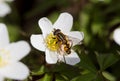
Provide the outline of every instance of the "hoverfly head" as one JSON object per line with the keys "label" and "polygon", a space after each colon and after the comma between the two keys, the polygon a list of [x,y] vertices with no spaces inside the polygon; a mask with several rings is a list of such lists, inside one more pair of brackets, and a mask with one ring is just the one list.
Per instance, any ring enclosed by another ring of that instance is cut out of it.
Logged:
{"label": "hoverfly head", "polygon": [[54,29],[53,35],[56,35],[62,31],[59,29]]}

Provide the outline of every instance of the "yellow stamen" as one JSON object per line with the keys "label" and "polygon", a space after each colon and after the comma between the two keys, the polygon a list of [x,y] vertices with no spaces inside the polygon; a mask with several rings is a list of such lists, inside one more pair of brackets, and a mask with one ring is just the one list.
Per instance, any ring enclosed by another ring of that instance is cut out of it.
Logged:
{"label": "yellow stamen", "polygon": [[58,39],[51,33],[46,37],[45,41],[48,48],[52,51],[57,51],[59,48],[57,41],[58,43]]}
{"label": "yellow stamen", "polygon": [[3,49],[0,49],[0,67],[6,66],[7,65],[9,61],[8,60],[10,56],[9,57],[9,52]]}

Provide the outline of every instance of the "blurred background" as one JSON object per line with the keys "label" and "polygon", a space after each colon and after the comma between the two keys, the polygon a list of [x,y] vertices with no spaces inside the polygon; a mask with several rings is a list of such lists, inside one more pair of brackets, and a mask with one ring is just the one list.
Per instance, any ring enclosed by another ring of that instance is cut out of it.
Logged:
{"label": "blurred background", "polygon": [[[30,44],[30,38],[31,34],[41,34],[41,30],[38,25],[38,20],[43,17],[47,17],[54,23],[60,14],[60,13],[64,12],[68,12],[69,13],[73,16],[74,20],[72,31],[83,31],[85,37],[83,41],[83,43],[84,44],[73,47],[73,49],[77,52],[81,59],[81,62],[75,65],[76,66],[72,66],[62,63],[60,64],[50,65],[45,62],[45,56],[44,52],[39,51],[34,48],[31,46],[32,50],[31,50],[30,54],[23,59],[21,61],[25,63],[29,68],[31,72],[30,76],[24,81],[120,81],[120,50],[120,46],[114,42],[113,37],[113,31],[120,26],[120,0],[14,0],[13,2],[5,1],[6,4],[8,4],[11,10],[8,14],[3,17],[2,15],[0,18],[0,22],[6,24],[8,28],[11,43],[12,42],[13,42],[21,40],[25,40],[29,42]],[[9,80],[12,81],[14,80]]]}

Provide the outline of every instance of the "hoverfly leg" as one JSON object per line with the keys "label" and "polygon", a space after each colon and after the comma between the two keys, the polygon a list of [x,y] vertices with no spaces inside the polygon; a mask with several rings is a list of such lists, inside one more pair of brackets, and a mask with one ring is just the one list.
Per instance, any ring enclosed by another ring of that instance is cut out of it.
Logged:
{"label": "hoverfly leg", "polygon": [[61,59],[59,57],[59,49],[57,52],[57,58],[58,58],[57,62],[60,63],[61,61]]}
{"label": "hoverfly leg", "polygon": [[63,58],[65,64],[66,62],[65,55],[63,55]]}
{"label": "hoverfly leg", "polygon": [[[59,48],[59,53],[60,55],[58,56],[63,56],[61,58],[59,57],[60,62],[62,62],[66,63],[65,55],[66,55],[64,51],[62,51],[62,47],[60,50]],[[63,59],[63,60],[62,61],[62,59]]]}
{"label": "hoverfly leg", "polygon": [[63,62],[66,63],[65,55],[58,55],[57,59],[58,57],[58,62],[61,63]]}

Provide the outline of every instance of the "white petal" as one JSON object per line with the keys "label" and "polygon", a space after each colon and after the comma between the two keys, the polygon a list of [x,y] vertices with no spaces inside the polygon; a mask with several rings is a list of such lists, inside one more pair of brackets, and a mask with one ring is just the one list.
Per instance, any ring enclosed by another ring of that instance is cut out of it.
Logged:
{"label": "white petal", "polygon": [[17,61],[22,59],[24,57],[30,52],[30,48],[29,44],[25,41],[18,41],[20,42],[12,43],[7,47],[5,49],[9,51],[11,60],[13,61]]}
{"label": "white petal", "polygon": [[47,48],[45,53],[46,55],[46,62],[50,64],[54,64],[57,63],[58,58],[57,57],[57,53],[55,52],[53,52],[48,49]]}
{"label": "white petal", "polygon": [[45,44],[45,43],[42,35],[31,35],[30,39],[32,46],[41,51],[45,51],[45,47],[46,49]]}
{"label": "white petal", "polygon": [[6,77],[7,78],[19,80],[23,80],[23,79],[27,78],[28,74],[29,76],[29,72],[28,68],[22,63],[18,62],[16,63],[10,64],[10,65],[3,68],[0,68],[0,74]]}
{"label": "white petal", "polygon": [[0,74],[0,81],[4,81],[4,77]]}
{"label": "white petal", "polygon": [[115,42],[119,45],[120,45],[120,28],[119,28],[115,29],[115,30],[113,34],[113,38]]}
{"label": "white petal", "polygon": [[44,37],[45,39],[46,35],[48,35],[51,31],[52,33],[53,28],[52,27],[52,23],[46,18],[44,17],[40,19],[38,23],[42,31]]}
{"label": "white petal", "polygon": [[81,44],[81,40],[82,41],[84,37],[84,33],[83,32],[73,31],[71,32],[66,33],[67,36],[69,36],[69,39],[72,40],[73,44],[73,46],[79,44]]}
{"label": "white petal", "polygon": [[80,59],[78,55],[76,54],[78,53],[76,53],[72,50],[71,54],[63,56],[66,58],[63,58],[62,54],[59,58],[64,62],[65,62],[67,63],[65,64],[74,65],[80,62]]}
{"label": "white petal", "polygon": [[56,22],[54,23],[53,28],[62,30],[63,34],[65,32],[69,32],[71,30],[73,23],[73,18],[70,14],[65,12],[65,13],[60,14],[60,15]]}
{"label": "white petal", "polygon": [[9,44],[9,41],[8,32],[5,24],[1,23],[0,24],[0,48],[2,48]]}
{"label": "white petal", "polygon": [[11,10],[9,6],[9,5],[4,2],[1,2],[0,5],[0,17],[4,17],[5,16],[9,13],[11,12]]}

